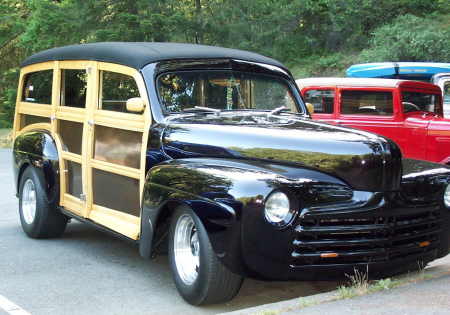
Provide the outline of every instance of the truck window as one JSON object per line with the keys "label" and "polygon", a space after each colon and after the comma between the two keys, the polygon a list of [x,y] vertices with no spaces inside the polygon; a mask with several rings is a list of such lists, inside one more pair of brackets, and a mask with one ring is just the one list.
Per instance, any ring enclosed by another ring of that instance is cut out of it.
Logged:
{"label": "truck window", "polygon": [[434,112],[438,105],[439,97],[438,95],[418,92],[402,92],[402,100],[403,112],[405,113],[417,111],[421,111]]}
{"label": "truck window", "polygon": [[334,90],[308,90],[305,94],[305,102],[313,104],[314,109],[314,113],[318,113],[329,114],[333,113],[333,107],[335,94]]}
{"label": "truck window", "polygon": [[25,102],[35,103],[42,104],[51,104],[52,90],[53,74],[53,70],[45,70],[43,71],[32,72],[25,75],[24,85],[22,93],[22,101]]}
{"label": "truck window", "polygon": [[393,114],[393,97],[391,92],[368,91],[354,90],[344,90],[341,94],[341,114],[363,115],[367,115],[390,116]]}
{"label": "truck window", "polygon": [[450,115],[449,110],[450,112],[450,81],[445,81],[443,87],[443,101],[444,105],[445,117],[447,117]]}

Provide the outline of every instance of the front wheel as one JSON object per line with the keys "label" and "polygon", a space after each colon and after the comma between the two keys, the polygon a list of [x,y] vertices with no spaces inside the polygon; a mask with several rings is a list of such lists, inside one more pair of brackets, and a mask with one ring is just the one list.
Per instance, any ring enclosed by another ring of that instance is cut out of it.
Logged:
{"label": "front wheel", "polygon": [[211,246],[207,233],[203,225],[197,216],[187,207],[182,206],[176,209],[172,219],[170,228],[169,251],[169,259],[175,283],[178,290],[182,297],[189,303],[195,305],[211,304],[225,302],[231,300],[238,292],[244,278],[231,272],[219,261]]}

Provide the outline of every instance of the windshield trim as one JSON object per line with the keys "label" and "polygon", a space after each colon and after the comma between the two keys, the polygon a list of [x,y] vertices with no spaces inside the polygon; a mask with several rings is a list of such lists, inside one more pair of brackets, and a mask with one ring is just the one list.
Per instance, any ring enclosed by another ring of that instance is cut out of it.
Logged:
{"label": "windshield trim", "polygon": [[[155,77],[154,82],[155,90],[156,94],[163,116],[166,117],[173,115],[183,114],[183,112],[173,112],[167,111],[161,99],[158,86],[159,86],[158,79],[163,75],[172,73],[176,73],[185,72],[183,73],[192,72],[212,73],[217,72],[230,72],[246,74],[253,75],[259,75],[267,77],[272,77],[277,79],[281,81],[286,84],[286,88],[291,92],[292,98],[296,107],[297,107],[298,113],[292,112],[288,112],[296,115],[306,116],[310,117],[306,110],[304,103],[296,86],[293,82],[280,75],[273,74],[267,73],[257,73],[250,71],[246,71],[231,69],[224,68],[222,69],[189,69],[171,70],[158,73]],[[269,112],[272,110],[252,109],[236,109],[228,110],[224,109],[220,112],[244,111],[263,112]],[[200,112],[196,114],[204,114]]]}

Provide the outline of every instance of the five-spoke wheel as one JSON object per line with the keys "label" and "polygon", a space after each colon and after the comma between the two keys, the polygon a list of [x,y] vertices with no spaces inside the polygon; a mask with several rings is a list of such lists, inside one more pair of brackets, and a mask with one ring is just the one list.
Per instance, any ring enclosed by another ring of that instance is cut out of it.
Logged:
{"label": "five-spoke wheel", "polygon": [[173,215],[170,229],[169,250],[169,258],[174,280],[178,290],[183,298],[188,302],[194,305],[209,304],[224,302],[232,299],[238,292],[242,283],[243,277],[233,273],[220,262],[212,248],[208,235],[202,222],[189,207],[181,206],[176,209]]}

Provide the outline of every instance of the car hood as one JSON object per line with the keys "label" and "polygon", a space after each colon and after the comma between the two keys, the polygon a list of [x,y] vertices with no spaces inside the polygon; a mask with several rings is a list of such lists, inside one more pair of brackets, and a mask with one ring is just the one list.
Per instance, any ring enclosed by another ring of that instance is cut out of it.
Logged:
{"label": "car hood", "polygon": [[173,158],[208,157],[251,159],[269,160],[273,163],[295,164],[300,167],[312,168],[332,175],[341,179],[355,190],[376,191],[390,191],[399,189],[401,174],[401,153],[396,144],[382,137],[366,132],[325,124],[302,118],[290,119],[280,116],[261,123],[250,124],[222,123],[217,119],[212,123],[206,120],[197,120],[169,122],[164,129],[162,137],[162,144],[164,152]]}

